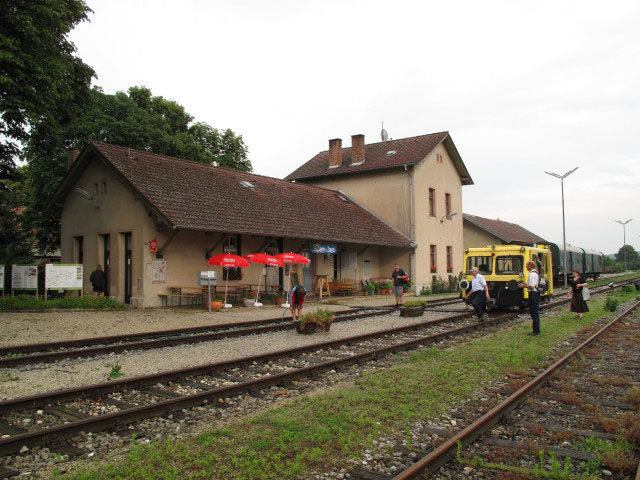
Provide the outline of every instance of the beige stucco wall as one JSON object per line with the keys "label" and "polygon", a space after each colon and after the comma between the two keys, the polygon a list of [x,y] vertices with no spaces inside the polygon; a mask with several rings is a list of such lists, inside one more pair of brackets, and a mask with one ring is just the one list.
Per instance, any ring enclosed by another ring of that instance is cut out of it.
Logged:
{"label": "beige stucco wall", "polygon": [[365,172],[354,175],[343,175],[333,178],[327,178],[304,180],[305,183],[335,190],[342,190],[359,203],[392,225],[406,236],[410,236],[409,203],[409,185],[407,173],[400,169],[387,169],[375,172]]}
{"label": "beige stucco wall", "polygon": [[471,248],[478,248],[485,247],[489,245],[501,245],[505,243],[502,240],[469,222],[465,221],[464,224],[464,249]]}
{"label": "beige stucco wall", "polygon": [[[430,245],[437,245],[437,271],[436,275],[446,279],[448,275],[447,271],[446,246],[452,246],[452,260],[453,274],[457,275],[462,270],[463,252],[463,225],[461,185],[460,177],[445,147],[441,144],[429,154],[425,160],[414,167],[414,203],[415,225],[415,239],[418,245],[415,253],[416,277],[416,284],[419,289],[423,285],[431,285],[434,274],[430,270]],[[435,189],[435,216],[430,216],[429,205],[429,188]],[[451,213],[456,215],[445,219],[445,193],[449,193],[451,197]],[[441,155],[442,161],[438,161],[438,155]]]}

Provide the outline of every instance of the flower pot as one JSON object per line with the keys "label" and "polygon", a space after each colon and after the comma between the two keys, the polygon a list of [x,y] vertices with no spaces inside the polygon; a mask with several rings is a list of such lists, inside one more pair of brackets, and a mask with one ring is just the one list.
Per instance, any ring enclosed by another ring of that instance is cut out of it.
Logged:
{"label": "flower pot", "polygon": [[400,315],[403,317],[415,317],[422,316],[424,312],[425,307],[424,306],[412,307],[404,307],[404,306],[400,308]]}
{"label": "flower pot", "polygon": [[223,306],[223,302],[218,300],[212,300],[211,303],[211,309],[212,311],[216,311],[221,310]]}
{"label": "flower pot", "polygon": [[307,322],[304,327],[301,327],[299,322],[296,325],[296,332],[303,334],[311,334],[317,332],[329,332],[331,325],[330,323],[325,325],[318,325],[313,322]]}
{"label": "flower pot", "polygon": [[280,306],[285,303],[286,299],[285,297],[281,296],[276,296],[274,299],[274,301],[275,305]]}
{"label": "flower pot", "polygon": [[255,303],[255,299],[246,298],[242,300],[245,307],[253,307]]}
{"label": "flower pot", "polygon": [[369,291],[367,290],[362,292],[364,296],[368,296],[369,295]]}

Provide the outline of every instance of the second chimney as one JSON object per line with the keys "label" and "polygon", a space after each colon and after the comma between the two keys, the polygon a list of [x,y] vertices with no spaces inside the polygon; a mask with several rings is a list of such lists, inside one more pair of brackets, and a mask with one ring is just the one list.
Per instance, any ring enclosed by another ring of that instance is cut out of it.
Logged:
{"label": "second chimney", "polygon": [[75,162],[79,155],[80,151],[76,149],[74,149],[69,151],[68,158],[68,169],[71,169],[72,166],[74,162]]}
{"label": "second chimney", "polygon": [[365,162],[365,149],[364,134],[358,134],[356,135],[352,135],[352,165],[356,165],[361,164]]}
{"label": "second chimney", "polygon": [[329,140],[329,168],[336,168],[342,164],[342,140],[339,138]]}

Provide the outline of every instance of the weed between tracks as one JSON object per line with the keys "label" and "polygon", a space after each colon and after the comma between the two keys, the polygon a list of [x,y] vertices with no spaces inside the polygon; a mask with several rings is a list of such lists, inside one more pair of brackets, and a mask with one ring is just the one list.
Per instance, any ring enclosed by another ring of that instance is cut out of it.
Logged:
{"label": "weed between tracks", "polygon": [[[603,315],[603,299],[590,302],[591,311],[582,319],[576,319],[566,311],[559,315],[542,318],[542,335],[530,338],[524,334],[530,330],[529,320],[488,337],[480,338],[446,350],[428,348],[403,357],[395,367],[381,371],[363,374],[352,387],[325,394],[298,397],[277,408],[248,419],[241,419],[222,429],[213,430],[187,440],[168,440],[147,445],[133,445],[125,460],[81,470],[62,477],[76,480],[121,479],[227,478],[242,479],[292,479],[312,471],[322,471],[337,465],[343,465],[346,458],[357,456],[375,439],[414,421],[437,417],[490,381],[502,378],[506,373],[521,372],[545,359],[554,346]],[[627,301],[633,294],[617,294],[620,301]]]}

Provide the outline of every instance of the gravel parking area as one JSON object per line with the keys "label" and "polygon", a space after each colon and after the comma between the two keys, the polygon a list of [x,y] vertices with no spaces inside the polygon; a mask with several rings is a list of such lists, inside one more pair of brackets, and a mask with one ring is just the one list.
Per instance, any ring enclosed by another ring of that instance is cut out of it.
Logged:
{"label": "gravel parking area", "polygon": [[192,366],[212,362],[223,361],[321,342],[421,322],[431,318],[437,318],[443,314],[433,312],[414,318],[402,318],[396,313],[346,322],[335,323],[328,334],[299,335],[294,330],[274,333],[158,349],[115,354],[87,359],[67,360],[51,364],[44,364],[9,370],[0,374],[0,398],[4,399],[107,381],[108,375],[113,365],[120,364],[122,373],[128,376],[140,375]]}

